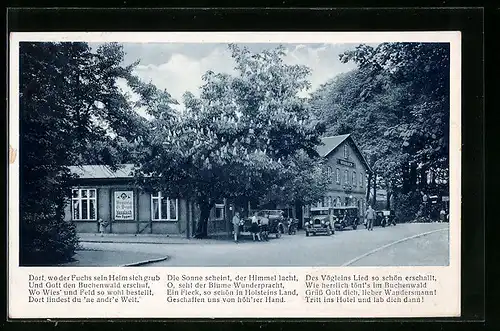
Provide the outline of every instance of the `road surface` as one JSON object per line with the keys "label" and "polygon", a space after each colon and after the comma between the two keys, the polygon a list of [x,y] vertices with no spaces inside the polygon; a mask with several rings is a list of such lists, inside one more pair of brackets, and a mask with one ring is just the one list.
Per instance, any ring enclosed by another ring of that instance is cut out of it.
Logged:
{"label": "road surface", "polygon": [[210,266],[214,267],[245,266],[405,266],[440,266],[449,264],[448,223],[413,223],[411,224],[401,224],[385,228],[375,227],[373,231],[368,231],[362,226],[355,230],[336,231],[332,236],[314,236],[306,237],[304,232],[300,231],[295,235],[284,235],[278,239],[273,238],[266,242],[254,242],[250,239],[244,239],[237,243],[229,241],[220,241],[184,244],[180,243],[157,244],[137,243],[82,243],[84,248],[90,249],[120,251],[124,254],[131,252],[168,255],[170,259],[148,265],[153,267],[164,266]]}

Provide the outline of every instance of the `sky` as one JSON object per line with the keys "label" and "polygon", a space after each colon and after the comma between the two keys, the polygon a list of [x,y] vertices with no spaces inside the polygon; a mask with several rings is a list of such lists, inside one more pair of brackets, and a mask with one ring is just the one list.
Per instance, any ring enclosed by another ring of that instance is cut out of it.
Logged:
{"label": "sky", "polygon": [[[124,64],[127,65],[139,59],[140,63],[135,70],[135,74],[147,82],[151,82],[161,89],[165,89],[180,103],[185,92],[189,91],[198,97],[199,88],[202,84],[202,75],[209,70],[216,72],[233,73],[235,64],[228,49],[227,44],[212,43],[123,43],[125,55]],[[339,61],[339,55],[346,50],[354,48],[358,44],[284,44],[286,51],[285,62],[289,64],[300,64],[308,66],[311,70],[310,81],[312,86],[310,91],[305,91],[303,97],[307,95],[332,78],[339,74],[354,69],[356,64],[350,63],[344,64]],[[250,51],[257,52],[278,46],[278,44],[264,43],[238,44],[247,47]],[[126,92],[131,92],[124,81],[118,84]],[[182,104],[175,108],[182,109]]]}

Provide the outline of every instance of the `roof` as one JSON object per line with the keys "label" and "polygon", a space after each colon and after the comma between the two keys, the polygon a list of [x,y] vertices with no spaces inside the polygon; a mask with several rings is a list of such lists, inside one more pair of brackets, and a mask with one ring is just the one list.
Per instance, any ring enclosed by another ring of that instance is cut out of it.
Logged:
{"label": "roof", "polygon": [[125,164],[120,166],[116,171],[111,170],[108,166],[102,165],[90,165],[74,166],[70,166],[69,168],[72,174],[76,174],[79,178],[84,179],[104,179],[127,178],[133,178],[134,176],[133,172],[134,168],[134,164]]}
{"label": "roof", "polygon": [[365,165],[368,171],[370,172],[372,171],[368,163],[361,152],[351,136],[351,134],[346,134],[342,135],[330,136],[320,138],[323,144],[323,145],[318,146],[317,149],[318,154],[322,157],[326,157],[331,153],[345,141],[349,138],[351,140],[355,150],[359,155],[361,160]]}
{"label": "roof", "polygon": [[346,135],[341,135],[325,137],[321,138],[323,145],[318,146],[317,149],[318,153],[321,157],[325,157],[338,147],[338,146],[350,136],[350,134],[344,134]]}

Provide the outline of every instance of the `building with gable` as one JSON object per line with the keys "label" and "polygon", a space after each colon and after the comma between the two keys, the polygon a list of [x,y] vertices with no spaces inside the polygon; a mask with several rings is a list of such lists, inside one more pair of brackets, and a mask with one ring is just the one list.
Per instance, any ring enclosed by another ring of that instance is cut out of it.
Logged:
{"label": "building with gable", "polygon": [[[367,179],[371,170],[369,165],[350,134],[325,137],[322,138],[323,145],[318,146],[317,150],[320,156],[326,159],[326,168],[325,175],[333,179],[329,189],[322,200],[317,203],[317,207],[354,206],[358,207],[360,215],[364,215],[366,208]],[[304,218],[309,217],[308,208],[304,209]]]}

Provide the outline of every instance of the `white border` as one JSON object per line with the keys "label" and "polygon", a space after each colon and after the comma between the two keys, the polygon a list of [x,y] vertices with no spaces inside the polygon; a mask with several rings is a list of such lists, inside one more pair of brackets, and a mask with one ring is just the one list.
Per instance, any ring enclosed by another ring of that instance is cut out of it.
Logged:
{"label": "white border", "polygon": [[[187,309],[190,305],[179,305],[178,309],[170,309],[167,314],[161,305],[146,305],[144,309],[111,306],[106,312],[93,310],[87,306],[76,309],[55,309],[45,305],[30,310],[18,294],[26,292],[26,272],[40,272],[56,274],[61,272],[61,268],[31,268],[19,267],[19,201],[15,197],[19,197],[19,156],[9,167],[9,179],[8,190],[9,198],[8,249],[9,273],[9,317],[16,318],[120,317],[306,317],[387,317],[460,316],[460,280],[461,186],[461,33],[456,31],[430,32],[181,32],[130,32],[118,33],[114,32],[34,33],[21,32],[10,34],[9,144],[19,152],[19,103],[18,97],[19,75],[19,41],[64,41],[149,43],[153,42],[194,43],[350,43],[411,42],[450,42],[450,65],[451,69],[450,110],[450,265],[446,267],[418,268],[414,267],[408,268],[403,267],[393,268],[380,267],[374,268],[357,268],[358,271],[367,270],[374,274],[393,271],[404,272],[433,272],[441,276],[444,297],[440,299],[439,305],[409,311],[396,306],[390,311],[377,310],[373,312],[373,307],[368,311],[320,309],[314,310],[305,310],[301,307],[267,310],[261,310],[258,304],[251,307],[242,306],[242,312],[235,309],[222,309],[218,306]],[[297,272],[326,270],[340,272],[346,272],[347,268],[286,268]],[[66,269],[66,271],[73,273],[91,272],[90,268]],[[275,271],[280,268],[252,268],[264,274]],[[167,268],[147,268],[151,273],[164,272]],[[209,273],[214,268],[197,268],[198,273]],[[237,272],[242,268],[229,268],[229,273]],[[101,272],[108,268],[97,268]],[[116,268],[108,270],[116,273]],[[184,269],[174,269],[179,272]]]}

